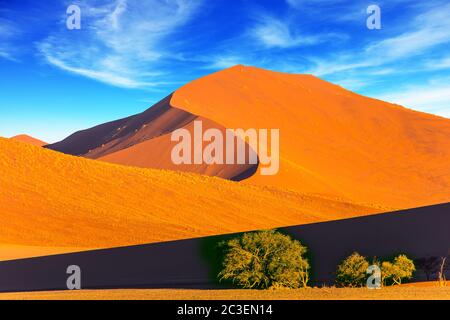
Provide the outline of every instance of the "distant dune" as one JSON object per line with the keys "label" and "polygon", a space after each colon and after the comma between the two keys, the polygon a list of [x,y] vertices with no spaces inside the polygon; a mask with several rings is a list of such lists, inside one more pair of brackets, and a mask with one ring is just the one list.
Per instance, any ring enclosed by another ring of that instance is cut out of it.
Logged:
{"label": "distant dune", "polygon": [[19,135],[9,138],[18,141],[19,141],[37,146],[41,147],[47,145],[47,143],[38,139],[32,137],[28,135],[22,134],[23,135]]}
{"label": "distant dune", "polygon": [[[370,214],[388,209],[351,203],[339,199],[299,193],[272,187],[251,186],[217,178],[185,173],[123,166],[71,156],[8,139],[0,139],[0,161],[2,173],[0,177],[0,206],[1,210],[0,245],[43,247],[48,253],[48,247],[68,247],[67,251],[72,251],[76,248],[102,248],[190,238],[196,237],[330,220]],[[37,256],[34,250],[31,256]]]}

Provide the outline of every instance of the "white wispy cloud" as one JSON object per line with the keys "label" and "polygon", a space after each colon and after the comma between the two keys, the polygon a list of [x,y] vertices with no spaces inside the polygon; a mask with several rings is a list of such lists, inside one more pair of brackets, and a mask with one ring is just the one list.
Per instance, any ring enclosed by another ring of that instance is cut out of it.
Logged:
{"label": "white wispy cloud", "polygon": [[148,88],[168,83],[160,80],[161,70],[161,64],[177,57],[167,46],[168,38],[180,27],[192,18],[201,4],[201,0],[151,0],[147,1],[129,0],[117,0],[113,2],[83,0],[78,3],[82,13],[82,30],[76,30],[72,31],[64,30],[50,36],[38,44],[38,49],[47,62],[63,70],[116,86],[130,88]]}
{"label": "white wispy cloud", "polygon": [[445,57],[438,59],[430,60],[425,63],[425,65],[426,69],[431,70],[435,70],[450,69],[450,56],[446,57]]}
{"label": "white wispy cloud", "polygon": [[373,66],[371,62],[366,60],[354,61],[347,55],[341,55],[333,59],[328,59],[324,60],[322,59],[310,58],[310,61],[315,65],[306,71],[306,72],[320,77],[321,76],[329,75],[337,73],[345,72],[351,70]]}
{"label": "white wispy cloud", "polygon": [[102,82],[109,83],[122,87],[129,88],[134,88],[144,86],[149,84],[146,83],[141,83],[134,80],[128,77],[124,77],[109,71],[99,71],[95,70],[72,67],[66,64],[62,61],[54,58],[50,56],[47,57],[48,62],[64,70],[83,76],[90,78],[95,79]]}
{"label": "white wispy cloud", "polygon": [[397,91],[385,93],[375,97],[382,100],[401,105],[406,107],[425,112],[437,114],[450,118],[450,85],[444,83],[438,84],[432,82],[426,84],[407,87]]}
{"label": "white wispy cloud", "polygon": [[344,2],[346,0],[286,0],[286,3],[290,6],[295,9],[300,9],[305,8],[305,6],[313,4],[315,5],[320,4],[336,4]]}
{"label": "white wispy cloud", "polygon": [[[285,0],[288,7],[291,11],[304,15],[312,15],[317,19],[324,21],[338,21],[347,23],[350,22],[360,22],[361,24],[365,24],[365,20],[367,16],[366,9],[370,3],[362,3],[359,1],[337,0]],[[399,0],[388,0],[391,2],[401,1]],[[377,1],[379,4],[380,0]]]}
{"label": "white wispy cloud", "polygon": [[240,64],[250,64],[247,58],[241,56],[235,55],[221,55],[219,56],[207,57],[206,61],[211,61],[213,62],[207,64],[204,69],[207,69],[218,70],[227,68]]}
{"label": "white wispy cloud", "polygon": [[367,81],[359,78],[348,78],[344,79],[340,79],[336,81],[333,82],[338,85],[339,85],[348,90],[352,90],[355,91],[360,89],[366,86],[367,85]]}
{"label": "white wispy cloud", "polygon": [[277,47],[284,48],[295,47],[304,44],[310,43],[314,39],[303,38],[290,29],[289,25],[285,22],[272,18],[268,17],[264,17],[262,20],[252,31],[254,37],[267,47]]}
{"label": "white wispy cloud", "polygon": [[13,43],[14,38],[19,34],[19,30],[13,23],[13,22],[3,18],[0,18],[0,58],[2,58],[10,60],[15,61],[14,54],[17,51]]}
{"label": "white wispy cloud", "polygon": [[[367,44],[357,51],[350,50],[342,51],[332,54],[327,58],[309,57],[312,66],[305,72],[324,77],[349,89],[387,101],[417,110],[450,117],[450,85],[450,79],[432,80],[427,80],[450,68],[450,59],[445,48],[450,45],[450,20],[446,17],[450,11],[450,4],[441,4],[437,5],[429,5],[421,8],[422,13],[397,27],[397,32],[392,28],[390,37]],[[415,74],[420,74],[422,83],[411,85],[415,78],[406,81],[409,85],[397,86],[392,91],[392,84],[391,77],[398,77],[404,81],[406,73]],[[384,81],[387,87],[381,89],[373,89],[381,86]]]}
{"label": "white wispy cloud", "polygon": [[313,45],[333,39],[343,39],[343,35],[334,33],[320,34],[317,33],[313,35],[301,32],[298,28],[296,28],[294,23],[292,23],[287,19],[281,19],[262,14],[257,18],[258,22],[249,32],[250,36],[258,41],[267,48],[290,48]]}
{"label": "white wispy cloud", "polygon": [[[315,66],[308,71],[319,76],[332,74],[339,72],[365,68],[379,67],[385,65],[393,63],[400,60],[410,59],[425,53],[438,46],[450,43],[450,20],[446,17],[450,11],[450,4],[442,6],[438,6],[431,9],[418,16],[402,28],[407,30],[389,38],[374,42],[368,45],[358,53],[351,53],[341,54],[331,59],[318,59],[312,58],[311,61],[315,63]],[[444,61],[440,64],[434,64],[435,68],[441,67],[446,68],[448,62]],[[414,68],[419,68],[417,61]],[[424,65],[420,68],[424,69]]]}
{"label": "white wispy cloud", "polygon": [[401,34],[395,37],[389,38],[369,46],[366,50],[367,54],[380,57],[380,62],[390,61],[405,57],[409,57],[418,55],[429,49],[438,45],[450,42],[450,21],[448,18],[448,12],[450,12],[450,3],[443,8],[439,7],[429,11],[417,17],[410,25],[412,30]]}

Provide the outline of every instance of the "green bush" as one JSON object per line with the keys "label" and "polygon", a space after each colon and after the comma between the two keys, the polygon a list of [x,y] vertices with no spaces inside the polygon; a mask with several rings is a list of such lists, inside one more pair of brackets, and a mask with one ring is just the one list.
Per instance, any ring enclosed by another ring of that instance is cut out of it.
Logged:
{"label": "green bush", "polygon": [[405,255],[400,255],[395,258],[393,262],[386,261],[381,264],[381,268],[382,274],[383,284],[387,285],[390,284],[395,284],[400,285],[404,279],[411,279],[415,270],[414,262]]}
{"label": "green bush", "polygon": [[309,279],[309,264],[307,260],[304,256],[307,250],[300,242],[278,232],[272,231],[259,231],[261,232],[247,233],[222,244],[225,246],[225,258],[223,264],[223,269],[218,275],[220,280],[230,280],[237,285],[243,288],[251,289],[286,288],[298,288],[307,286]]}
{"label": "green bush", "polygon": [[336,273],[336,282],[339,286],[346,287],[361,287],[366,285],[367,278],[368,276],[366,272],[369,266],[369,264],[365,257],[361,256],[359,253],[355,252],[350,256],[345,259],[338,267]]}

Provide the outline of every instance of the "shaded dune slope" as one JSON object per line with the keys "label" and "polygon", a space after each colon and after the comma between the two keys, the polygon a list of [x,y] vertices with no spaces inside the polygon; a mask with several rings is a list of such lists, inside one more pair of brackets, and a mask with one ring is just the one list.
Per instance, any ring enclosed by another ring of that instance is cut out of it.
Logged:
{"label": "shaded dune slope", "polygon": [[97,158],[134,145],[141,142],[160,136],[182,127],[195,119],[197,117],[185,111],[169,107],[171,95],[140,114],[99,125],[92,128],[80,131],[73,134],[62,141],[46,146],[46,148],[72,155],[83,156],[91,158]]}
{"label": "shaded dune slope", "polygon": [[258,166],[250,164],[236,165],[205,164],[199,165],[174,165],[171,159],[171,151],[176,143],[171,141],[171,131],[182,128],[187,129],[193,136],[193,121],[202,121],[204,130],[212,128],[225,132],[224,127],[212,121],[170,106],[171,95],[140,114],[100,125],[89,129],[77,132],[60,142],[46,146],[46,148],[65,153],[114,163],[147,168],[169,169],[187,172],[191,172],[233,180],[240,180],[254,173]]}
{"label": "shaded dune slope", "polygon": [[[174,165],[171,156],[172,150],[176,142],[171,142],[171,134],[169,133],[139,143],[132,146],[98,158],[98,160],[120,164],[145,168],[154,168],[197,173],[237,181],[247,178],[256,172],[258,165],[246,164],[237,164],[236,160],[237,156],[235,151],[235,164],[226,165],[214,164],[186,164]],[[192,137],[194,134],[194,121],[201,121],[203,130],[212,129],[219,129],[225,137],[226,132],[225,128],[207,119],[197,117],[182,128],[189,131]],[[195,150],[191,149],[191,159],[194,159]],[[222,153],[226,155],[226,147],[224,143]],[[249,145],[245,144],[248,152]]]}
{"label": "shaded dune slope", "polygon": [[310,75],[287,74],[250,67],[237,66],[204,77],[187,84],[175,92],[171,100],[172,106],[209,119],[229,128],[280,128],[280,172],[274,176],[253,175],[245,181],[253,184],[279,186],[302,192],[315,193],[342,197],[354,201],[398,207],[414,207],[450,201],[450,119],[413,111],[402,107],[359,95]]}
{"label": "shaded dune slope", "polygon": [[68,155],[6,139],[0,139],[0,165],[2,173],[0,177],[0,220],[0,245],[57,247],[96,248],[117,246],[188,238],[330,220],[381,212],[385,209],[351,203],[335,198],[326,198],[274,188],[251,186],[217,178],[178,172],[122,166]]}

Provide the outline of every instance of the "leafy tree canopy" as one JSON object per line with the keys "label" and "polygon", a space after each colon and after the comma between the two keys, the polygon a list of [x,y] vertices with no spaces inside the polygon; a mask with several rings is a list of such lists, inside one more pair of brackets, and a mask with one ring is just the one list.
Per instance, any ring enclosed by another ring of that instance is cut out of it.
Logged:
{"label": "leafy tree canopy", "polygon": [[223,244],[227,250],[223,264],[223,270],[218,274],[220,280],[230,280],[239,286],[245,288],[262,289],[282,287],[287,288],[295,288],[306,287],[309,280],[309,271],[310,267],[308,261],[304,256],[307,250],[299,241],[295,240],[288,236],[274,231],[259,231],[261,232],[246,233]]}

